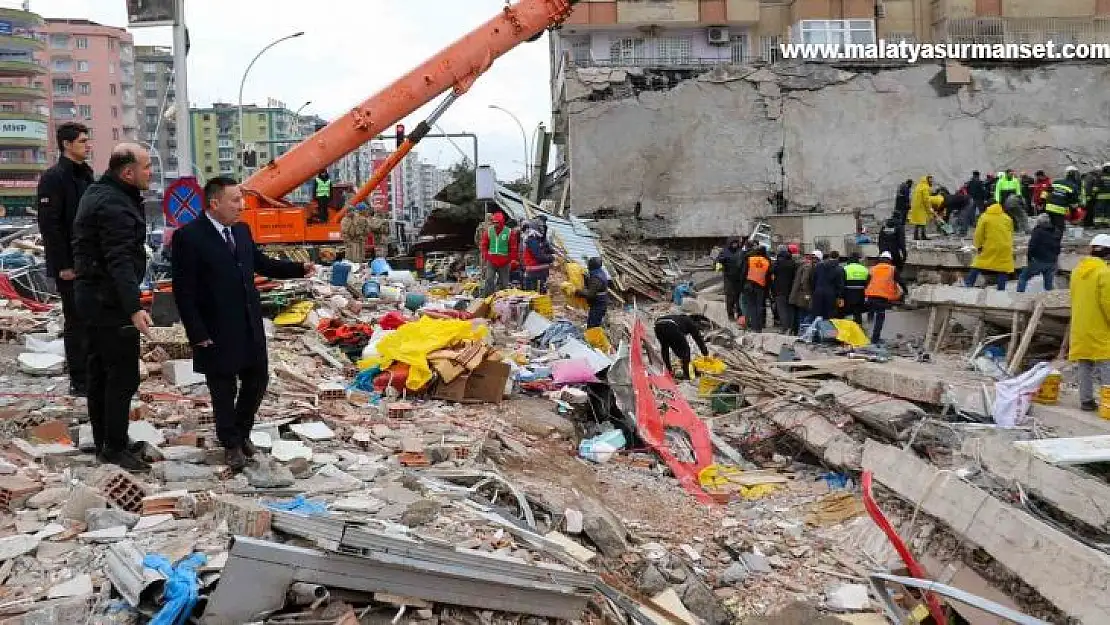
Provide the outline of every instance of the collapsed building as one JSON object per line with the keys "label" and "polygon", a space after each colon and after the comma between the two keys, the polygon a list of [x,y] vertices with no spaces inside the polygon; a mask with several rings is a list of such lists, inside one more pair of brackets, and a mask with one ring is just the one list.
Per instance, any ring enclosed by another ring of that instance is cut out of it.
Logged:
{"label": "collapsed building", "polygon": [[750,232],[754,219],[779,212],[848,210],[883,218],[891,213],[898,184],[928,174],[956,189],[974,170],[1061,171],[1070,164],[1088,170],[1107,160],[1106,146],[1110,140],[1110,67],[1102,63],[968,68],[955,63],[891,67],[845,68],[826,63],[780,63],[760,66],[738,65],[698,69],[645,69],[641,67],[564,67],[554,89],[556,140],[561,140],[570,175],[569,207],[577,215],[598,217],[601,231],[624,231],[648,238],[703,238]]}

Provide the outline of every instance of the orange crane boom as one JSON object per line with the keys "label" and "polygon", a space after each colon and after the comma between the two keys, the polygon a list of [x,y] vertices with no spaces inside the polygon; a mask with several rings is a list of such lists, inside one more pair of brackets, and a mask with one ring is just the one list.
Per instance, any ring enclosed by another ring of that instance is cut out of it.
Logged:
{"label": "orange crane boom", "polygon": [[311,179],[318,173],[446,91],[453,89],[456,94],[465,93],[475,81],[494,61],[521,43],[539,36],[547,29],[558,25],[568,16],[577,0],[523,0],[504,8],[500,14],[461,38],[404,76],[358,105],[252,175],[243,185],[248,197],[248,208],[263,208],[262,202],[278,205],[282,197]]}

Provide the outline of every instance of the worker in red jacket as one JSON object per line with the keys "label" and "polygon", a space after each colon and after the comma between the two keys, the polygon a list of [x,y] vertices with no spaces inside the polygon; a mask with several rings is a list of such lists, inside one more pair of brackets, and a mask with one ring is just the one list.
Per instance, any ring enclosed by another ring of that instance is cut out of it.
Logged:
{"label": "worker in red jacket", "polygon": [[492,225],[488,226],[482,234],[480,244],[480,250],[485,266],[485,280],[483,295],[487,296],[509,286],[510,280],[511,261],[518,257],[519,234],[505,224],[505,216],[503,212],[494,212],[491,217]]}

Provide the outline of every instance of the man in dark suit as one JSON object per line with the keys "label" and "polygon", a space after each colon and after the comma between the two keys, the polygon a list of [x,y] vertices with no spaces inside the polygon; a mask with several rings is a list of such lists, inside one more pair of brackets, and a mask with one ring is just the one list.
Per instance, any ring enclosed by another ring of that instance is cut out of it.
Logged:
{"label": "man in dark suit", "polygon": [[138,455],[142,447],[128,441],[130,402],[140,383],[139,361],[140,333],[147,334],[151,325],[149,314],[141,307],[139,288],[146,271],[147,259],[145,245],[146,226],[143,213],[141,191],[148,189],[152,175],[151,157],[140,145],[124,143],[115,147],[110,158],[108,171],[86,191],[81,199],[73,228],[73,250],[75,277],[74,295],[77,312],[88,326],[89,345],[88,370],[88,410],[98,457],[102,462],[115,464],[129,471],[144,470],[148,467]]}
{"label": "man in dark suit", "polygon": [[45,171],[39,179],[36,202],[38,221],[45,251],[47,272],[55,281],[62,303],[64,322],[63,336],[70,381],[70,395],[83,396],[87,393],[86,362],[88,351],[88,336],[84,322],[77,312],[74,294],[74,284],[76,276],[72,245],[73,225],[77,215],[78,204],[85,191],[94,181],[94,172],[86,162],[88,150],[89,130],[84,124],[68,122],[57,127],[56,138],[61,154],[57,164]]}
{"label": "man in dark suit", "polygon": [[234,470],[241,470],[256,451],[249,437],[268,382],[268,361],[259,294],[254,285],[254,273],[277,279],[291,279],[311,276],[315,270],[314,264],[274,260],[265,255],[254,245],[248,226],[238,223],[243,207],[243,193],[236,181],[222,176],[210,180],[204,187],[205,213],[174,233],[172,263],[173,291],[179,314],[194,352],[194,371],[205,375],[211,396],[218,438],[225,451],[227,464]]}

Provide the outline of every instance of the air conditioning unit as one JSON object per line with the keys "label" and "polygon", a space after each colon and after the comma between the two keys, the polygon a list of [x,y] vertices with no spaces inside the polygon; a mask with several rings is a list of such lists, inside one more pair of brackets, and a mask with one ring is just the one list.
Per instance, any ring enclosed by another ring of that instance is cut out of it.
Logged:
{"label": "air conditioning unit", "polygon": [[730,33],[728,27],[710,27],[707,29],[708,43],[712,45],[726,45],[730,43]]}

